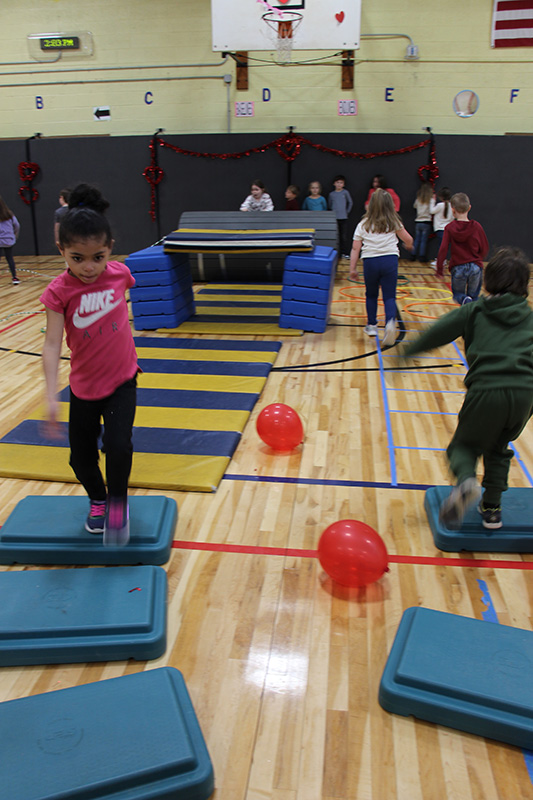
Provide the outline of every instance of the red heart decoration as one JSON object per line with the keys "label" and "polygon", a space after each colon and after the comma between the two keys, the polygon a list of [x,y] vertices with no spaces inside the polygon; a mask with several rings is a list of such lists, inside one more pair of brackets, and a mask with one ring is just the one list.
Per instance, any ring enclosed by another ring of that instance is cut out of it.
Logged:
{"label": "red heart decoration", "polygon": [[338,22],[341,23],[344,19],[345,15],[343,11],[340,12],[335,14],[335,16]]}
{"label": "red heart decoration", "polygon": [[278,0],[278,2],[280,2],[281,4],[285,4],[290,1],[288,0]]}
{"label": "red heart decoration", "polygon": [[301,145],[299,141],[294,140],[287,137],[285,140],[276,142],[275,148],[277,152],[285,161],[290,162],[294,161],[299,154],[301,149]]}
{"label": "red heart decoration", "polygon": [[18,168],[19,175],[22,180],[31,182],[35,178],[39,171],[39,166],[37,163],[24,161],[24,162],[19,163]]}
{"label": "red heart decoration", "polygon": [[39,197],[39,193],[36,189],[32,189],[28,186],[24,186],[19,188],[18,193],[21,198],[25,204],[30,205],[36,201]]}
{"label": "red heart decoration", "polygon": [[160,167],[152,165],[146,168],[145,169],[142,174],[149,183],[150,185],[154,186],[160,183],[164,175],[164,171]]}

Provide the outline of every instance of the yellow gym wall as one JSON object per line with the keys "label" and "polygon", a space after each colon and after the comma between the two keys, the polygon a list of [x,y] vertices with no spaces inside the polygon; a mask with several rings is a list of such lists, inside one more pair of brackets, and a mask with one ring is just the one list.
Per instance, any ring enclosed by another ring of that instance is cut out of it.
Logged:
{"label": "yellow gym wall", "polygon": [[[481,134],[530,133],[533,123],[531,48],[494,49],[490,47],[492,0],[362,0],[361,47],[355,54],[355,90],[342,91],[340,65],[283,67],[261,64],[249,68],[249,90],[236,91],[234,60],[222,63],[221,55],[211,50],[211,0],[3,0],[0,12],[0,43],[2,58],[0,89],[0,138],[24,138],[38,131],[45,136],[72,135],[149,135],[160,126],[168,133],[227,133],[265,132],[282,133],[289,124],[302,132],[420,133],[428,125],[438,134]],[[91,30],[95,47],[93,57],[65,56],[53,65],[30,60],[27,34]],[[454,95],[462,89],[474,90],[480,97],[480,108],[472,118],[458,118],[451,109]],[[358,116],[339,117],[336,104],[342,99],[357,99]],[[255,101],[255,117],[234,117],[234,101]],[[419,49],[419,61],[405,61],[408,36]],[[93,108],[110,107],[110,120],[95,120]],[[326,55],[323,51],[293,53],[293,61]],[[319,0],[337,10],[348,0]],[[364,38],[367,34],[402,34],[396,38]],[[110,71],[111,67],[137,66],[138,70]],[[251,52],[250,57],[269,59],[269,53]],[[223,79],[224,73],[232,76],[229,93]],[[269,89],[270,101],[263,101],[263,89]],[[208,66],[173,67],[177,64],[201,64]]]}

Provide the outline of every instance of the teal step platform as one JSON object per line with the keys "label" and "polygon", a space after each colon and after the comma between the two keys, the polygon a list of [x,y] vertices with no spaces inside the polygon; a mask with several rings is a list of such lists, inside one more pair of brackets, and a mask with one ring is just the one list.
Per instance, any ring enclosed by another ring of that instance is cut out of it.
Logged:
{"label": "teal step platform", "polygon": [[531,680],[531,666],[533,662],[533,632],[418,607],[407,609],[404,613],[382,676],[379,692],[379,702],[385,710],[404,716],[411,716],[527,749],[533,749],[533,686]]}
{"label": "teal step platform", "polygon": [[457,552],[462,550],[482,552],[493,552],[524,553],[533,552],[533,488],[511,488],[502,495],[502,528],[494,530],[484,528],[476,506],[470,509],[465,516],[460,530],[451,530],[439,523],[439,509],[442,502],[451,491],[451,486],[435,486],[426,491],[424,505],[436,547],[444,551]]}
{"label": "teal step platform", "polygon": [[166,620],[167,580],[165,571],[161,567],[139,566],[103,569],[91,568],[80,570],[40,570],[0,573],[0,666],[57,664],[134,659],[145,660],[157,658],[166,651]]}
{"label": "teal step platform", "polygon": [[177,519],[177,504],[173,499],[160,495],[130,497],[130,541],[126,547],[104,547],[102,535],[90,534],[84,528],[89,506],[87,498],[80,496],[28,496],[18,503],[0,530],[0,564],[80,564],[103,565],[164,564],[169,560]]}
{"label": "teal step platform", "polygon": [[2,779],[0,783],[0,800],[129,800],[208,800],[214,789],[213,767],[183,677],[179,671],[171,668],[161,668],[140,673],[0,703],[0,750],[2,754]]}

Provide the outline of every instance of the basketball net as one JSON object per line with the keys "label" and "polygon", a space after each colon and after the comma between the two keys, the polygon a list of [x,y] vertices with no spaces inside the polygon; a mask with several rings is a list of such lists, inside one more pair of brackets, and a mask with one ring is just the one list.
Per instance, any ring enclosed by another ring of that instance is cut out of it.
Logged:
{"label": "basketball net", "polygon": [[303,15],[296,12],[287,12],[283,11],[283,18],[272,12],[265,13],[262,18],[266,23],[269,29],[269,36],[276,47],[276,63],[289,63],[291,60],[294,38],[297,29],[302,20]]}

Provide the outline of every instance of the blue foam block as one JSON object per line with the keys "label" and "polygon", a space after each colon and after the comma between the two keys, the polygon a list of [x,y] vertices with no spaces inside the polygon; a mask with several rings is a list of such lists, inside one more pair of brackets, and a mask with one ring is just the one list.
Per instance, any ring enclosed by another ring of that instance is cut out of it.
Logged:
{"label": "blue foam block", "polygon": [[288,285],[328,290],[331,282],[330,276],[326,274],[302,272],[285,267],[283,275],[283,285],[284,287]]}
{"label": "blue foam block", "polygon": [[131,567],[91,568],[80,570],[37,570],[0,573],[0,666],[67,663],[135,659],[153,659],[163,655],[166,647],[166,606],[167,580],[165,571],[156,565]]}
{"label": "blue foam block", "polygon": [[308,302],[288,300],[283,299],[281,304],[280,315],[292,315],[315,318],[319,320],[326,320],[328,315],[328,305],[315,302]]}
{"label": "blue foam block", "polygon": [[282,301],[287,300],[301,301],[305,302],[322,304],[327,305],[329,300],[329,291],[325,289],[306,287],[291,285],[284,285],[282,292]]}
{"label": "blue foam block", "polygon": [[81,496],[28,496],[19,502],[0,529],[0,564],[22,563],[27,564],[98,564],[102,565],[137,564],[163,564],[169,559],[177,521],[177,505],[175,500],[161,495],[130,497],[130,543],[125,547],[103,547],[102,535],[89,534],[83,526],[88,513],[88,499]]}
{"label": "blue foam block", "polygon": [[320,320],[315,318],[288,314],[280,314],[279,321],[279,327],[297,329],[322,333],[326,330],[327,324],[327,320],[325,319]]}
{"label": "blue foam block", "polygon": [[176,327],[193,315],[195,311],[194,303],[190,303],[183,308],[170,314],[163,314],[134,316],[134,326],[136,330],[152,330],[173,328]]}
{"label": "blue foam block", "polygon": [[178,313],[181,309],[194,303],[194,298],[192,289],[188,289],[185,293],[175,296],[168,300],[164,300],[160,299],[148,301],[132,301],[132,310],[135,320],[139,317],[155,315],[170,315]]}
{"label": "blue foam block", "polygon": [[[174,284],[176,280],[177,270],[171,271],[155,271],[138,272],[132,271],[136,281],[135,286],[138,287],[146,287],[169,286]],[[187,269],[184,275],[179,279],[184,280],[190,275],[190,271]],[[181,275],[181,268],[178,276]]]}
{"label": "blue foam block", "polygon": [[480,515],[475,507],[469,510],[465,516],[460,530],[451,530],[439,523],[439,509],[442,502],[452,490],[450,486],[435,486],[426,491],[424,504],[428,519],[436,546],[441,550],[455,552],[462,550],[485,552],[533,552],[533,488],[511,488],[502,495],[502,529],[490,530],[483,527]]}
{"label": "blue foam block", "polygon": [[147,285],[135,286],[130,289],[130,297],[133,302],[142,302],[158,300],[170,300],[176,297],[192,291],[192,280],[189,275],[186,279],[177,280],[170,284],[166,285]]}
{"label": "blue foam block", "polygon": [[533,749],[533,687],[531,681],[531,665],[533,661],[533,632],[428,609],[417,607],[407,609],[404,613],[382,676],[379,692],[379,702],[386,710],[405,716],[413,715],[418,718],[529,749]]}
{"label": "blue foam block", "polygon": [[285,260],[284,268],[289,269],[306,272],[312,272],[330,275],[335,269],[338,261],[338,254],[333,248],[322,246],[316,246],[313,251],[306,253],[292,253],[287,256]]}
{"label": "blue foam block", "polygon": [[187,255],[182,253],[172,254],[164,253],[163,246],[157,245],[130,254],[124,261],[132,273],[148,271],[170,271],[177,267],[187,266],[189,263]]}
{"label": "blue foam block", "polygon": [[183,677],[179,671],[171,668],[162,668],[10,701],[0,704],[0,749],[2,753],[2,780],[0,784],[0,800],[95,800],[208,800],[214,789],[213,767]]}

